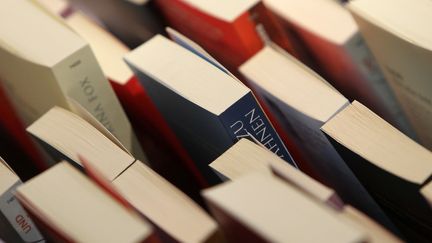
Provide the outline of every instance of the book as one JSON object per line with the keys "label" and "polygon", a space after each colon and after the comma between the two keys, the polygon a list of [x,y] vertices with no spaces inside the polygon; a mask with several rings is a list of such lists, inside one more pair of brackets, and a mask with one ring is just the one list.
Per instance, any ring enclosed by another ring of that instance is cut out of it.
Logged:
{"label": "book", "polygon": [[[183,184],[198,184],[198,187],[206,187],[206,182],[196,168],[192,160],[151,100],[143,86],[139,82],[131,70],[123,60],[123,56],[130,52],[130,49],[122,43],[114,36],[98,25],[97,23],[80,11],[69,10],[70,6],[67,1],[61,0],[34,0],[56,16],[61,16],[61,13],[68,11],[68,16],[62,16],[66,24],[89,43],[105,75],[110,82],[130,121],[138,138],[150,161],[153,168],[171,179],[179,181],[185,178],[190,178]],[[180,160],[183,163],[172,163],[176,160]],[[198,195],[199,188],[196,189]]]}
{"label": "book", "polygon": [[334,190],[322,184],[303,173],[286,164],[282,160],[266,149],[246,139],[243,139],[234,145],[215,161],[210,164],[212,168],[218,171],[221,175],[230,180],[236,180],[245,176],[255,173],[268,176],[277,176],[291,186],[297,189],[314,200],[336,211],[342,219],[354,224],[360,231],[367,232],[368,238],[368,242],[403,242],[398,238],[379,224],[352,206],[344,203],[335,192]]}
{"label": "book", "polygon": [[420,193],[421,186],[430,180],[432,173],[432,153],[406,136],[356,100],[323,125],[322,129],[332,141],[333,144],[348,165],[363,184],[379,203],[400,229],[402,234],[406,234],[407,238],[421,242],[431,237],[431,218],[432,210]]}
{"label": "book", "polygon": [[70,164],[65,161],[55,165],[51,168],[25,183],[17,189],[17,198],[39,221],[45,225],[47,229],[52,230],[53,240],[61,239],[72,242],[152,242],[152,227],[134,211],[126,209],[115,200],[106,192],[101,189]]}
{"label": "book", "polygon": [[188,50],[161,36],[156,36],[128,54],[125,59],[135,73],[166,120],[191,156],[202,173],[211,184],[220,181],[207,165],[241,138],[252,136],[261,143],[286,161],[294,165],[290,155],[256,100],[250,89],[237,80]]}
{"label": "book", "polygon": [[378,114],[410,136],[415,137],[413,130],[381,71],[374,57],[368,47],[351,15],[340,2],[332,0],[291,0],[287,1],[281,0],[265,0],[265,4],[279,16],[298,36],[303,44],[310,52],[317,65],[315,69],[350,100],[356,99],[366,105]]}
{"label": "book", "polygon": [[241,139],[209,165],[213,169],[223,178],[227,180],[235,180],[252,173],[257,173],[269,176],[277,176],[291,185],[300,189],[305,193],[318,200],[327,204],[335,209],[339,209],[343,207],[343,202],[335,192],[330,188],[318,182],[302,172],[287,164],[277,156],[269,151],[265,148],[247,139]]}
{"label": "book", "polygon": [[432,34],[425,24],[431,22],[432,17],[429,13],[432,9],[432,4],[428,0],[410,1],[390,1],[352,1],[347,5],[358,25],[368,45],[371,49],[403,109],[417,134],[420,143],[432,150],[432,133],[430,125],[432,121],[432,104],[430,94],[432,87],[430,83],[432,72],[429,67],[432,60]]}
{"label": "book", "polygon": [[80,157],[84,158],[99,172],[102,177],[111,182],[112,186],[140,213],[153,223],[158,228],[157,235],[164,239],[173,239],[179,242],[205,242],[219,237],[216,223],[191,199],[143,163],[135,158],[112,140],[113,136],[108,137],[96,127],[77,115],[59,107],[54,107],[29,127],[28,131],[42,142],[53,154],[57,154],[58,158],[66,159],[76,166],[82,166]]}
{"label": "book", "polygon": [[[9,98],[20,116],[25,127],[30,124],[55,105],[69,109],[68,97],[74,99],[95,117],[116,136],[121,140],[124,145],[140,158],[145,157],[136,139],[131,126],[120,104],[97,62],[88,44],[70,29],[60,22],[60,18],[54,18],[29,1],[21,0],[16,1],[8,0],[1,3],[1,33],[2,43],[0,47],[0,78],[3,82]],[[20,9],[20,11],[6,11],[9,9]],[[6,23],[14,22],[13,27]]]}
{"label": "book", "polygon": [[[154,5],[153,1],[149,1],[144,4],[137,5],[128,1],[120,0],[104,0],[104,4],[102,6],[99,0],[68,0],[73,8],[78,9],[90,16],[96,21],[105,27],[123,43],[124,43],[130,48],[135,48],[155,35],[159,33],[162,34],[164,33],[165,22]],[[64,12],[67,14],[68,11]]]}
{"label": "book", "polygon": [[237,73],[237,67],[245,61],[264,46],[267,41],[272,40],[288,50],[294,52],[288,37],[274,17],[259,0],[235,1],[220,1],[214,0],[210,1],[194,0],[156,0],[156,4],[170,26],[199,44],[233,73]]}
{"label": "book", "polygon": [[[305,160],[298,149],[298,148],[293,145],[292,142],[284,132],[282,127],[278,121],[272,113],[270,109],[260,97],[256,96],[258,102],[262,107],[263,110],[266,114],[269,120],[273,125],[276,131],[279,135],[281,139],[289,151],[293,159],[296,163],[299,169],[310,174],[313,174],[313,171],[307,167],[307,164],[303,162]],[[199,45],[185,36],[175,30],[171,28],[167,27],[167,32],[169,36],[173,41],[187,49],[215,66],[228,75],[237,80],[239,79],[214,58],[203,48]],[[253,94],[256,92],[251,85],[247,86],[252,89]],[[241,81],[245,82],[244,77]]]}
{"label": "book", "polygon": [[392,224],[363,186],[343,160],[326,137],[320,130],[321,126],[349,104],[348,100],[317,74],[288,54],[275,47],[266,47],[240,67],[240,71],[248,80],[273,113],[283,127],[285,132],[302,153],[307,160],[303,163],[308,163],[308,167],[313,169],[315,179],[334,189],[344,202],[348,203],[360,209],[376,220],[392,229]]}
{"label": "book", "polygon": [[15,191],[22,183],[18,176],[14,172],[4,160],[0,157],[0,238],[8,242],[44,242],[44,239],[36,226],[18,201],[15,196]]}
{"label": "book", "polygon": [[220,224],[225,234],[230,241],[235,242],[245,240],[249,242],[362,242],[366,241],[366,235],[361,231],[338,218],[337,213],[331,209],[318,203],[294,188],[274,177],[256,174],[253,174],[204,190],[203,195],[208,203],[210,210]]}

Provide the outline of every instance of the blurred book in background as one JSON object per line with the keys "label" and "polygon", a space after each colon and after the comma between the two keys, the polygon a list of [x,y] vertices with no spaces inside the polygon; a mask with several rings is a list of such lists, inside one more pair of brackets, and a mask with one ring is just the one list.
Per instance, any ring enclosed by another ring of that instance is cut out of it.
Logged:
{"label": "blurred book in background", "polygon": [[155,2],[170,26],[199,44],[233,73],[237,73],[237,67],[262,48],[266,42],[271,40],[277,43],[291,53],[295,53],[287,34],[281,27],[272,13],[267,10],[260,0],[235,1],[205,0],[156,0]]}
{"label": "blurred book in background", "polygon": [[358,27],[349,13],[338,1],[332,0],[264,0],[265,4],[278,15],[284,24],[294,29],[304,46],[312,55],[317,65],[317,69],[311,66],[350,100],[356,99],[365,104],[378,114],[411,137],[416,137],[392,91],[388,85],[375,60],[359,31]]}
{"label": "blurred book in background", "polygon": [[22,184],[21,180],[19,178],[4,160],[0,157],[0,238],[8,242],[42,242],[44,241],[43,237],[36,226],[18,201],[15,196],[15,192],[18,186]]}
{"label": "blurred book in background", "polygon": [[393,1],[389,0],[379,1],[370,1],[356,0],[347,5],[359,25],[360,29],[397,97],[414,128],[420,141],[425,147],[432,149],[432,95],[432,71],[431,67],[432,59],[432,33],[428,23],[432,23],[432,1],[425,0],[411,1],[407,0]]}
{"label": "blurred book in background", "polygon": [[69,0],[73,7],[82,10],[88,15],[92,17],[104,26],[120,40],[130,48],[135,48],[155,35],[164,33],[164,20],[160,16],[152,1],[143,2],[139,5],[123,0]]}

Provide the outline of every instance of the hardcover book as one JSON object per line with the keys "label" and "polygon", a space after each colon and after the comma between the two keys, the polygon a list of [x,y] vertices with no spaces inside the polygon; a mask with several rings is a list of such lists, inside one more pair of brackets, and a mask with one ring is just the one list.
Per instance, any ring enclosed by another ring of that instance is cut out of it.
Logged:
{"label": "hardcover book", "polygon": [[409,241],[425,242],[432,237],[432,210],[420,192],[420,188],[431,179],[432,171],[432,153],[406,136],[360,103],[355,101],[328,121],[322,128],[345,161],[363,184],[392,219]]}
{"label": "hardcover book", "polygon": [[288,50],[293,51],[292,47],[287,35],[283,30],[275,18],[259,0],[232,1],[210,0],[157,0],[155,2],[166,19],[169,25],[199,44],[203,47],[226,67],[235,73],[238,66],[263,47],[266,41],[272,40]]}
{"label": "hardcover book", "polygon": [[3,159],[0,158],[0,238],[7,242],[44,242],[44,239],[36,226],[18,201],[15,196],[15,191],[22,183],[18,177],[6,163]]}
{"label": "hardcover book", "polygon": [[199,206],[186,195],[147,166],[142,162],[138,160],[116,143],[113,136],[106,133],[80,117],[64,109],[56,107],[48,112],[28,128],[29,132],[43,143],[47,149],[60,158],[66,159],[76,166],[81,167],[81,158],[85,158],[106,180],[111,182],[112,186],[140,213],[153,223],[158,229],[157,234],[160,238],[174,240],[178,242],[207,242],[221,237],[218,233],[217,224]]}
{"label": "hardcover book", "polygon": [[391,223],[371,196],[339,155],[330,142],[320,130],[321,126],[349,104],[348,100],[321,77],[290,55],[272,47],[266,47],[240,67],[240,71],[249,81],[282,125],[286,133],[293,142],[303,154],[309,167],[313,169],[316,179],[334,189],[344,202],[348,203],[360,209],[379,222],[391,228]]}
{"label": "hardcover book", "polygon": [[[61,22],[59,18],[54,18],[28,0],[9,0],[1,2],[0,15],[0,78],[3,82],[9,97],[25,126],[30,124],[55,105],[70,109],[67,98],[71,98],[75,100],[88,111],[121,140],[124,145],[140,158],[145,157],[136,139],[131,126],[121,106],[98,64],[96,59],[88,44],[75,33]],[[19,11],[10,11],[10,9],[19,9]]]}
{"label": "hardcover book", "polygon": [[277,14],[285,24],[294,30],[307,50],[311,53],[318,66],[316,70],[348,98],[359,100],[385,119],[412,137],[415,135],[406,117],[382,73],[379,68],[374,57],[368,48],[355,22],[346,9],[338,1],[330,0],[264,0],[265,4]]}
{"label": "hardcover book", "polygon": [[208,164],[241,138],[251,136],[289,163],[294,164],[289,153],[250,90],[240,82],[205,60],[173,42],[161,36],[156,36],[136,49],[126,56],[126,61],[136,74],[154,102],[208,181],[214,183],[218,181],[217,176],[209,169]]}
{"label": "hardcover book", "polygon": [[418,136],[420,143],[432,150],[432,103],[431,99],[432,85],[431,79],[432,73],[430,66],[432,59],[432,32],[428,25],[432,20],[432,5],[431,1],[425,0],[412,1],[406,0],[393,1],[389,0],[379,1],[356,0],[349,3],[348,7],[353,15],[368,45],[375,56],[390,85],[394,91],[404,111],[407,115]]}

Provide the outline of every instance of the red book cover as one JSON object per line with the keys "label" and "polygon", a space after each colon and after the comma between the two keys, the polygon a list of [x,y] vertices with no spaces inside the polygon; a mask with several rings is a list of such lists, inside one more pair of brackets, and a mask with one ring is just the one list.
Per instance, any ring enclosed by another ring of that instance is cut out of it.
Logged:
{"label": "red book cover", "polygon": [[[168,160],[171,166],[179,160],[189,171],[195,178],[201,188],[208,187],[207,183],[196,167],[194,163],[176,136],[162,116],[138,80],[133,76],[129,81],[123,84],[114,81],[110,81],[114,90],[127,114],[141,143],[142,143],[151,161],[156,161],[152,164],[155,170],[164,174],[165,165],[164,161]],[[171,156],[167,154],[161,155],[162,145],[164,149],[170,152]],[[167,173],[174,173],[178,174],[178,171],[166,172]],[[163,160],[158,156],[165,156]],[[151,159],[154,155],[154,160]]]}
{"label": "red book cover", "polygon": [[[20,151],[5,151],[5,153],[21,153],[21,157],[25,157],[31,160],[32,164],[28,161],[14,161],[15,156],[11,155],[11,159],[8,160],[16,172],[21,176],[20,170],[24,172],[24,178],[36,171],[41,171],[47,168],[47,164],[44,162],[43,158],[35,144],[25,130],[25,128],[18,115],[14,109],[2,87],[0,85],[0,126],[6,135],[1,139],[5,139],[12,143],[15,148]],[[19,165],[15,163],[24,163]],[[6,157],[3,153],[1,156]]]}
{"label": "red book cover", "polygon": [[267,10],[263,4],[259,3],[247,11],[239,15],[234,21],[230,22],[223,20],[204,12],[182,0],[156,0],[156,4],[166,19],[170,26],[177,30],[199,44],[232,72],[237,73],[237,67],[244,62],[258,51],[264,46],[264,39],[268,38],[285,48],[292,53],[292,48],[288,37],[271,12]]}

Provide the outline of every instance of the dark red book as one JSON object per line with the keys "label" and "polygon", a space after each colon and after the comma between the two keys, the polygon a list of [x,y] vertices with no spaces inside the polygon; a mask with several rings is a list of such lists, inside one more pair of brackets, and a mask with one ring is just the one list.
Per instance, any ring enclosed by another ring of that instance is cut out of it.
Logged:
{"label": "dark red book", "polygon": [[170,26],[187,36],[200,45],[225,66],[234,73],[238,72],[236,68],[262,48],[267,40],[271,40],[277,43],[285,49],[292,53],[294,52],[287,35],[283,30],[272,13],[266,9],[264,5],[259,1],[255,0],[241,1],[232,1],[232,3],[213,1],[209,2],[205,1],[189,0],[156,0],[155,3],[162,13]]}
{"label": "dark red book", "polygon": [[45,163],[39,150],[28,134],[26,133],[25,128],[14,109],[2,87],[0,85],[0,127],[3,143],[2,148],[7,147],[8,149],[4,151],[1,149],[1,156],[10,161],[14,162],[10,164],[13,168],[24,180],[47,168],[47,164]]}

